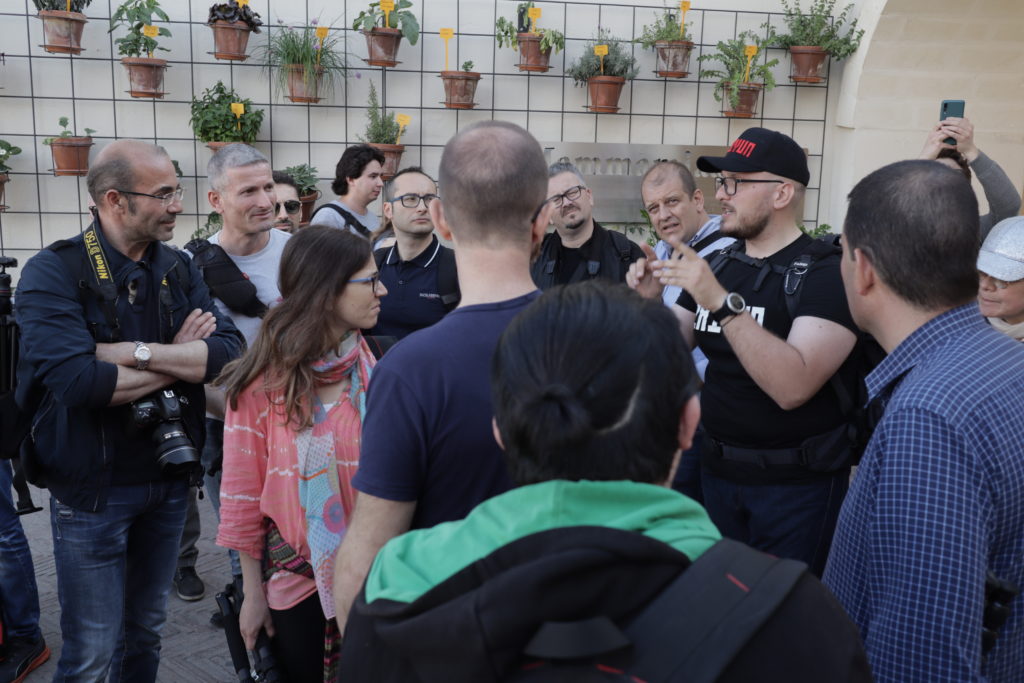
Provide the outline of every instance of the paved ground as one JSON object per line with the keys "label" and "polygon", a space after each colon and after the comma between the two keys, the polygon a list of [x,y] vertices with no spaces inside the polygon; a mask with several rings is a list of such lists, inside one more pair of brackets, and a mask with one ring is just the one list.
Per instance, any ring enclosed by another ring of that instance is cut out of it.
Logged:
{"label": "paved ground", "polygon": [[[217,521],[208,500],[199,503],[202,522],[202,536],[199,543],[200,554],[196,570],[207,585],[207,594],[201,601],[188,603],[181,600],[171,591],[168,607],[168,620],[164,628],[162,657],[158,680],[162,682],[206,683],[211,682],[229,683],[237,679],[231,666],[223,631],[210,626],[209,618],[215,608],[214,593],[223,588],[230,573],[226,552],[213,544]],[[52,679],[61,647],[58,599],[49,520],[49,496],[45,490],[33,489],[33,498],[45,511],[23,516],[22,520],[32,550],[40,592],[41,627],[52,654],[50,660],[27,677],[26,683],[39,683]]]}

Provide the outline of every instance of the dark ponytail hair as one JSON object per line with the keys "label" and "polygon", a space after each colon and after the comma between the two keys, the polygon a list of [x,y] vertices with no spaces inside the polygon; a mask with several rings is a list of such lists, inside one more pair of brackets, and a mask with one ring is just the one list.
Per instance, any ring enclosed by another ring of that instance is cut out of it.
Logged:
{"label": "dark ponytail hair", "polygon": [[492,393],[495,415],[512,478],[520,485],[555,479],[626,480],[660,484],[667,479],[678,444],[678,428],[683,406],[697,390],[697,375],[675,317],[660,301],[647,301],[624,286],[599,281],[592,281],[551,289],[514,320],[502,335],[492,365]]}

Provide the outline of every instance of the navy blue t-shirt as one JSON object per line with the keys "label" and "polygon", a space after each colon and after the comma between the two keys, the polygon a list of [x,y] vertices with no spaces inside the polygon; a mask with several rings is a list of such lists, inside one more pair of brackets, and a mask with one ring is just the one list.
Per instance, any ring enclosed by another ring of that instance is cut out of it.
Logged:
{"label": "navy blue t-shirt", "polygon": [[423,528],[462,518],[478,503],[512,488],[501,451],[493,437],[490,367],[498,339],[511,320],[541,293],[537,291],[511,300],[457,308],[433,326],[414,332],[388,351],[374,369],[368,389],[366,418],[363,424],[360,463],[352,485],[361,492],[392,501],[418,501],[411,528]]}
{"label": "navy blue t-shirt", "polygon": [[407,261],[401,260],[397,246],[375,251],[375,257],[379,257],[380,279],[389,292],[381,301],[381,308],[377,323],[368,333],[373,335],[394,336],[400,340],[412,332],[435,324],[446,315],[447,309],[441,298],[446,293],[439,290],[439,261],[449,249],[440,244],[435,235],[430,244],[416,257]]}

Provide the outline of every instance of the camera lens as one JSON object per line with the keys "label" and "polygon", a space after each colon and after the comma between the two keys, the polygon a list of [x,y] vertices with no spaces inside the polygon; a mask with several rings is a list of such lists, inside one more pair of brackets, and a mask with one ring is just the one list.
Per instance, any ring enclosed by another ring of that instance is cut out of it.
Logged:
{"label": "camera lens", "polygon": [[183,429],[180,422],[175,421],[158,424],[154,429],[153,437],[157,445],[156,456],[162,471],[171,476],[190,473],[200,466],[200,455]]}

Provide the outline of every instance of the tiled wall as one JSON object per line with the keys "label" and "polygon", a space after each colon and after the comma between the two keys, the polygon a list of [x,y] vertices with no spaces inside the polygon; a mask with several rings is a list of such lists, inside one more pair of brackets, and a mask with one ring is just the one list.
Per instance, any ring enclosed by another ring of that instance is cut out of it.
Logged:
{"label": "tiled wall", "polygon": [[[268,76],[255,58],[239,64],[214,60],[211,30],[205,25],[210,0],[163,0],[173,36],[160,42],[172,51],[157,53],[170,61],[163,100],[134,99],[128,96],[126,78],[106,25],[116,1],[95,0],[89,8],[81,56],[52,55],[43,51],[41,26],[30,0],[0,0],[0,50],[7,56],[0,68],[0,137],[23,148],[23,154],[12,159],[12,180],[7,186],[8,211],[0,215],[0,248],[22,261],[47,243],[76,233],[87,223],[85,178],[52,177],[50,152],[41,139],[58,132],[57,119],[68,115],[77,129],[96,128],[96,149],[114,138],[132,137],[156,141],[165,146],[184,172],[185,206],[174,241],[183,243],[208,214],[204,169],[211,153],[194,138],[188,123],[190,97],[221,79],[267,112],[256,146],[270,157],[275,169],[308,161],[320,170],[320,189],[327,194],[334,167],[345,146],[357,141],[365,126],[365,106],[370,82],[376,83],[387,109],[412,115],[412,123],[401,141],[407,146],[402,165],[418,164],[435,173],[443,145],[459,128],[482,119],[504,119],[525,126],[542,142],[573,141],[660,144],[726,144],[749,125],[764,125],[794,136],[810,152],[812,177],[805,218],[812,226],[817,220],[829,88],[836,88],[836,77],[826,86],[792,86],[788,80],[789,58],[782,49],[767,52],[781,61],[775,72],[780,87],[762,95],[756,120],[723,119],[712,96],[713,83],[700,81],[694,72],[685,80],[658,78],[654,73],[654,55],[637,44],[632,48],[641,65],[640,76],[623,90],[619,114],[589,114],[585,88],[576,88],[563,71],[601,25],[625,40],[633,38],[663,10],[660,3],[542,2],[543,24],[566,32],[566,51],[551,58],[554,68],[545,75],[518,73],[516,51],[497,48],[493,35],[496,16],[514,18],[516,3],[510,0],[417,0],[413,9],[421,22],[421,40],[413,47],[402,41],[398,68],[385,70],[365,65],[365,38],[348,27],[365,4],[351,0],[252,0],[251,4],[273,31],[278,23],[301,24],[314,17],[344,34],[352,68],[331,99],[316,105],[293,104],[273,90]],[[726,3],[696,3],[687,16],[698,52],[748,29],[761,32],[764,21],[780,22],[775,0],[737,0],[738,10],[725,9]],[[476,93],[477,110],[445,110],[438,71],[443,68],[444,50],[437,31],[444,26],[457,30],[450,46],[450,67],[470,59],[484,76]],[[267,40],[265,31],[250,38],[249,53]]]}

